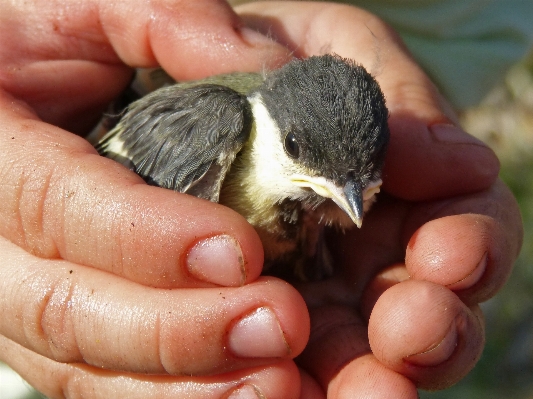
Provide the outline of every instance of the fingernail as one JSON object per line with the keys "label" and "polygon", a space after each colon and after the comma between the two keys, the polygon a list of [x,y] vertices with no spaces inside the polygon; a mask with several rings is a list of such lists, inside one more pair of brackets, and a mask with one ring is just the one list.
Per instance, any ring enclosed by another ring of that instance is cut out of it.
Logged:
{"label": "fingernail", "polygon": [[434,124],[429,126],[429,130],[432,134],[435,140],[441,142],[445,143],[460,144],[470,144],[482,146],[487,147],[482,141],[472,136],[465,132],[461,129],[451,124]]}
{"label": "fingernail", "polygon": [[234,354],[241,357],[259,357],[263,358],[272,357],[284,357],[290,354],[290,349],[286,341],[278,320],[273,311],[267,307],[260,307],[236,322],[230,331],[229,336],[229,347]]}
{"label": "fingernail", "polygon": [[186,265],[190,274],[200,280],[224,286],[242,286],[246,280],[246,273],[241,249],[239,244],[234,238],[227,235],[219,235],[202,240],[195,244],[189,251],[187,255]]}
{"label": "fingernail", "polygon": [[258,390],[258,389],[250,385],[244,385],[234,390],[228,397],[227,395],[227,399],[264,399],[264,395],[261,394]]}
{"label": "fingernail", "polygon": [[253,29],[246,26],[241,26],[243,27],[238,28],[238,33],[239,32],[244,41],[253,46],[261,45],[259,46],[267,45],[271,46],[276,43],[272,39]]}
{"label": "fingernail", "polygon": [[466,277],[458,282],[447,285],[447,288],[454,290],[459,290],[471,287],[480,280],[485,271],[487,264],[487,252],[485,252],[480,261],[474,270]]}
{"label": "fingernail", "polygon": [[457,333],[456,322],[454,320],[444,338],[435,346],[422,353],[411,355],[403,359],[407,362],[417,366],[429,367],[439,365],[448,359],[453,353],[457,345]]}

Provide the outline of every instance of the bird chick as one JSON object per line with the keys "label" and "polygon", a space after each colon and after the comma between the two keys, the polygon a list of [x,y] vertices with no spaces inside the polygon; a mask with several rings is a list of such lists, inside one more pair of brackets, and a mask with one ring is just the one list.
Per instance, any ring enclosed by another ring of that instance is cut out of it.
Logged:
{"label": "bird chick", "polygon": [[223,204],[242,214],[258,233],[264,246],[266,269],[274,265],[286,275],[293,273],[300,279],[319,279],[332,273],[332,261],[323,239],[324,226],[336,226],[342,228],[361,227],[364,214],[372,204],[381,187],[381,171],[389,138],[388,115],[384,97],[376,80],[361,66],[335,55],[323,55],[292,61],[281,68],[266,74],[238,73],[217,76],[196,82],[180,83],[157,90],[131,104],[119,123],[96,145],[99,153],[120,162],[137,173],[149,183]]}

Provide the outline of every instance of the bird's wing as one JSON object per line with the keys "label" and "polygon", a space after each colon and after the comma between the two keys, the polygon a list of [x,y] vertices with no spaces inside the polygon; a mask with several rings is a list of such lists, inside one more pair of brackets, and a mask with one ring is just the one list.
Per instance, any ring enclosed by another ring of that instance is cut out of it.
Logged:
{"label": "bird's wing", "polygon": [[202,84],[190,87],[178,84],[160,89],[131,104],[126,113],[117,126],[105,136],[96,147],[100,154],[118,161],[133,170],[145,179],[148,183],[186,193],[217,202],[222,182],[235,157],[249,136],[252,124],[252,116],[250,106],[245,96],[227,87],[213,84]]}

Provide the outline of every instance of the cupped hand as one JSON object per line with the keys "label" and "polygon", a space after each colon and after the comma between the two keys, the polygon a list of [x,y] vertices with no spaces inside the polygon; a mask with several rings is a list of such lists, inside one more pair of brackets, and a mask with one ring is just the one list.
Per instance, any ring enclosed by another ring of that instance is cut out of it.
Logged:
{"label": "cupped hand", "polygon": [[[279,280],[260,278],[262,255],[256,234],[239,216],[220,206],[144,185],[140,179],[112,162],[98,157],[84,140],[64,130],[85,132],[108,102],[129,82],[132,67],[161,65],[177,80],[236,70],[256,70],[281,64],[290,57],[286,48],[245,27],[222,1],[122,3],[86,2],[72,7],[62,2],[38,2],[35,10],[2,4],[2,37],[13,38],[2,43],[0,70],[2,126],[0,132],[1,190],[0,226],[2,253],[7,255],[0,269],[2,285],[1,357],[33,384],[51,397],[76,396],[108,397],[117,391],[128,397],[222,397],[260,392],[267,398],[296,398],[300,391],[298,372],[289,359],[301,353],[308,336],[308,320],[304,304],[292,288]],[[303,3],[254,4],[240,9],[248,25],[286,45],[297,57],[332,51],[363,63],[381,82],[391,113],[392,141],[385,172],[385,195],[366,218],[363,230],[344,235],[338,245],[339,275],[330,281],[300,287],[312,315],[312,339],[298,362],[304,368],[301,398],[323,397],[390,397],[390,388],[395,387],[395,397],[416,397],[415,386],[445,387],[463,376],[474,363],[482,347],[482,327],[474,304],[493,295],[508,275],[522,235],[516,205],[504,187],[494,183],[499,166],[491,151],[453,126],[454,116],[426,77],[410,59],[392,31],[371,15],[351,7]],[[455,328],[457,346],[451,338],[438,345]],[[434,308],[448,311],[434,314],[435,320],[426,317]]]}
{"label": "cupped hand", "polygon": [[360,62],[377,78],[385,94],[390,114],[391,141],[384,170],[384,189],[375,205],[365,217],[362,229],[333,234],[330,239],[340,266],[331,280],[315,283],[296,284],[309,306],[311,318],[311,335],[308,345],[296,362],[308,373],[307,397],[325,395],[329,398],[417,398],[416,388],[441,389],[451,386],[467,374],[479,358],[484,345],[484,322],[478,304],[494,295],[506,281],[522,243],[522,226],[517,204],[508,189],[497,178],[499,164],[493,152],[482,143],[461,130],[451,108],[409,55],[396,34],[376,17],[362,10],[348,6],[314,3],[267,2],[240,6],[237,11],[250,26],[269,34],[300,57],[332,52]]}
{"label": "cupped hand", "polygon": [[216,398],[258,392],[270,398],[290,398],[299,396],[299,372],[291,359],[302,351],[309,334],[309,317],[304,301],[294,288],[279,279],[258,278],[262,268],[262,248],[256,233],[241,216],[222,206],[149,186],[138,177],[112,161],[98,156],[88,142],[74,133],[86,133],[112,98],[118,95],[131,80],[133,67],[162,66],[176,78],[196,78],[215,73],[273,67],[289,58],[286,48],[246,28],[225,2],[201,1],[108,2],[98,0],[74,3],[67,1],[5,2],[0,5],[0,162],[0,282],[0,357],[49,398],[69,397]]}

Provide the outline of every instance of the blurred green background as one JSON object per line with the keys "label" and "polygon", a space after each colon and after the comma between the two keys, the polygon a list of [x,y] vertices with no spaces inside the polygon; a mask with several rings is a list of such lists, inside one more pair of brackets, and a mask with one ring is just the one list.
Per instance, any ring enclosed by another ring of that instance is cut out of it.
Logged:
{"label": "blurred green background", "polygon": [[486,142],[495,150],[501,161],[501,177],[511,189],[517,198],[522,214],[525,231],[523,248],[510,279],[501,292],[494,298],[482,305],[486,317],[487,325],[486,333],[487,343],[483,356],[473,371],[462,381],[448,390],[433,393],[421,392],[421,399],[481,398],[488,399],[512,398],[517,399],[533,399],[533,133],[533,52],[524,62],[517,65],[508,72],[504,82],[497,86],[479,106],[465,111],[461,117],[465,130]]}

